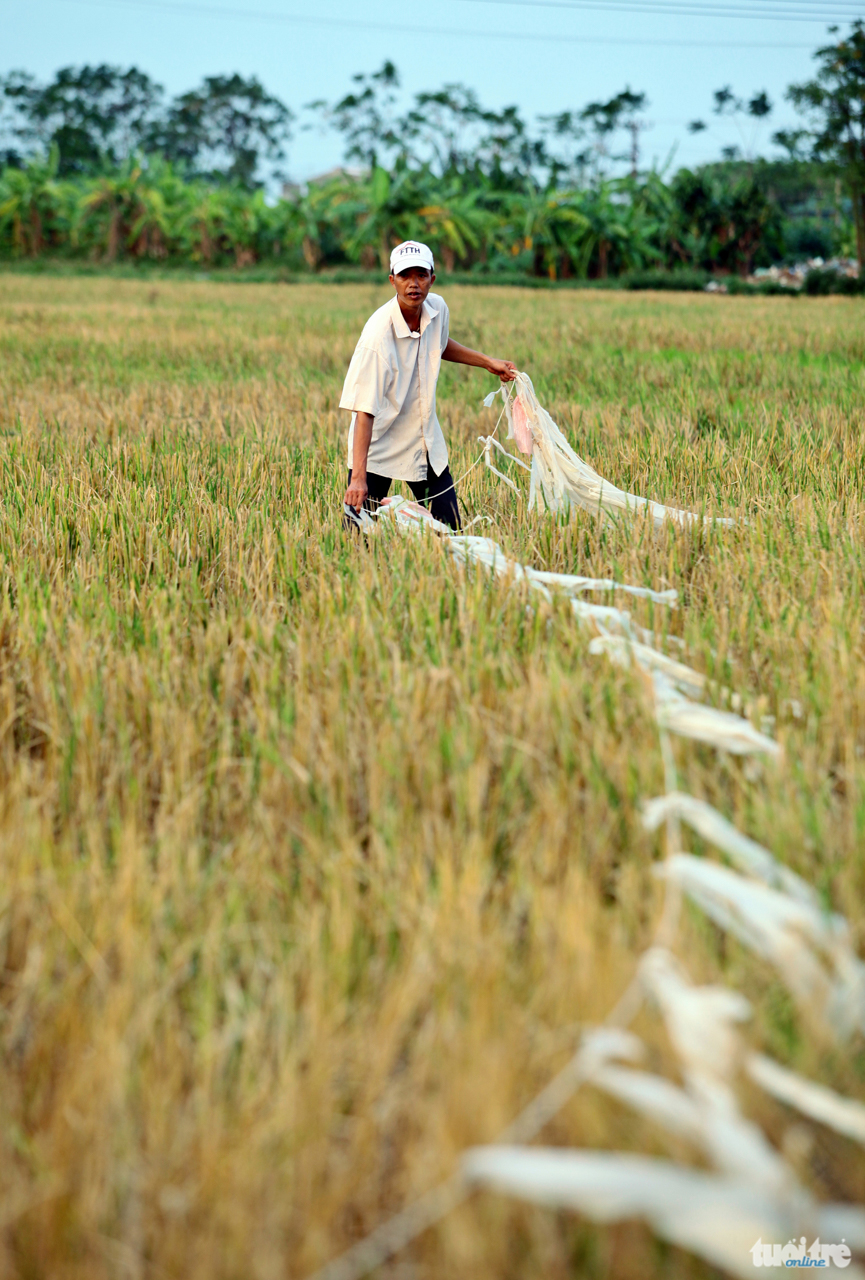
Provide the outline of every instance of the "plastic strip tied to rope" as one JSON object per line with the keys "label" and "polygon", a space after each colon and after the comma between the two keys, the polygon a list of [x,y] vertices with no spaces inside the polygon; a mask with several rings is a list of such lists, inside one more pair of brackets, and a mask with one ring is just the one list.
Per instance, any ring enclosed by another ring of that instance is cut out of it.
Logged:
{"label": "plastic strip tied to rope", "polygon": [[[513,392],[505,385],[487,396],[484,401],[485,407],[491,407],[496,395],[502,395],[508,423],[508,439],[514,439],[518,450],[532,457],[529,508],[542,509],[542,502],[550,512],[567,511],[574,504],[594,514],[615,517],[625,512],[646,513],[658,529],[668,520],[685,528],[696,523],[729,527],[735,523],[729,518],[703,516],[694,512],[673,508],[624,491],[604,479],[575,453],[556,424],[538,400],[529,375],[519,371],[512,385]],[[498,475],[502,474],[492,465],[490,448],[487,442],[486,465]],[[523,466],[519,459],[509,455]]]}

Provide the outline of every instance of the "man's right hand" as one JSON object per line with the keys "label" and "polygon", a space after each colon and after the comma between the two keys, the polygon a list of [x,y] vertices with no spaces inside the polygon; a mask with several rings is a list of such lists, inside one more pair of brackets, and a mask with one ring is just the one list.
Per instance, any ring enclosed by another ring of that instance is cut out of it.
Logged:
{"label": "man's right hand", "polygon": [[344,500],[345,504],[358,511],[363,505],[368,495],[368,484],[365,476],[353,474],[349,485],[346,491]]}

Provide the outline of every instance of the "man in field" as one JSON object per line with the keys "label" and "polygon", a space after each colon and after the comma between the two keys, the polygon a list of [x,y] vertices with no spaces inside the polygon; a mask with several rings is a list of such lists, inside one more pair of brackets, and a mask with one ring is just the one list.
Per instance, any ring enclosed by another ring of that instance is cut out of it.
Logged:
{"label": "man in field", "polygon": [[349,366],[339,407],[353,412],[348,440],[348,485],[344,502],[354,509],[376,505],[386,497],[393,479],[407,482],[415,499],[427,506],[433,517],[459,530],[460,514],[443,434],[436,413],[436,384],[442,359],[482,368],[507,382],[515,378],[516,365],[469,349],[449,338],[449,310],[442,297],[429,293],[435,278],[433,254],[423,243],[406,241],[391,251],[389,278],[396,296],[376,311],[366,323]]}

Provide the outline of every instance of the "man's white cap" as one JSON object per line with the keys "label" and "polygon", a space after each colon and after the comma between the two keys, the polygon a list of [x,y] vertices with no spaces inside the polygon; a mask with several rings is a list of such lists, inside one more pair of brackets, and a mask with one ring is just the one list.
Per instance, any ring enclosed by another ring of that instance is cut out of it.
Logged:
{"label": "man's white cap", "polygon": [[434,261],[432,252],[428,246],[422,243],[413,241],[404,241],[393,249],[390,256],[390,268],[391,274],[397,274],[412,267],[421,267],[434,272]]}

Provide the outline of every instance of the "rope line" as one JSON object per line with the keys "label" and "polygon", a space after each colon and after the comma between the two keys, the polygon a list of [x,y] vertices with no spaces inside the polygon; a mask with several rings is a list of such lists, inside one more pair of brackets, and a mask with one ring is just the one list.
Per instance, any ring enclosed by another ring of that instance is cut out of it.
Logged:
{"label": "rope line", "polygon": [[[428,498],[418,500],[420,505],[424,503],[429,503],[449,492],[456,489],[457,485],[462,483],[467,477],[483,460],[488,450],[488,445],[475,461],[451,486]],[[502,408],[494,428],[489,438],[494,437],[506,411],[510,396],[510,384],[503,384],[504,395]]]}

